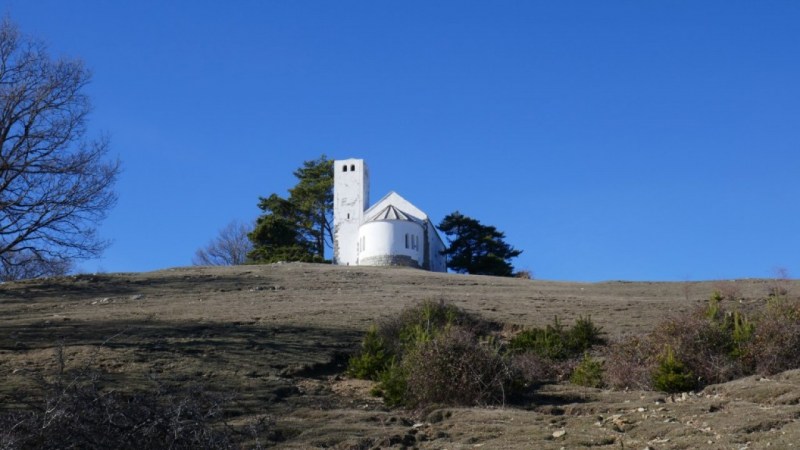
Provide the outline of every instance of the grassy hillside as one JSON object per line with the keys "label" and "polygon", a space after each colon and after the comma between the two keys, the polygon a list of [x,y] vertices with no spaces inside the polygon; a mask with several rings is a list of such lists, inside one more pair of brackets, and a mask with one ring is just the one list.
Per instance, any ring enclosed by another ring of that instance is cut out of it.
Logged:
{"label": "grassy hillside", "polygon": [[[787,392],[800,392],[800,374],[789,372],[769,382],[745,379],[673,403],[657,393],[603,391],[563,385],[546,386],[531,405],[502,409],[390,410],[368,394],[369,383],[340,376],[347,355],[356,350],[364,331],[372,323],[422,299],[444,300],[498,322],[521,326],[544,326],[556,316],[567,324],[580,315],[590,317],[612,337],[646,332],[666,316],[704,304],[715,289],[735,292],[742,309],[761,302],[776,280],[671,283],[649,282],[574,283],[429,273],[411,269],[363,268],[293,263],[272,265],[211,268],[180,268],[148,273],[88,275],[0,284],[0,404],[5,411],[21,407],[24,397],[37,391],[36,377],[52,375],[58,368],[53,349],[63,347],[67,370],[89,365],[102,371],[108,385],[120,390],[153,389],[155,384],[202,383],[208,390],[236,394],[225,410],[234,424],[262,414],[274,419],[274,445],[299,448],[316,447],[364,448],[410,444],[423,448],[472,448],[483,443],[488,448],[569,448],[579,445],[640,448],[686,448],[712,441],[724,449],[743,442],[784,444],[800,440],[798,395],[786,397]],[[798,282],[781,282],[792,293],[800,292]],[[553,433],[563,429],[566,433],[555,438]]]}

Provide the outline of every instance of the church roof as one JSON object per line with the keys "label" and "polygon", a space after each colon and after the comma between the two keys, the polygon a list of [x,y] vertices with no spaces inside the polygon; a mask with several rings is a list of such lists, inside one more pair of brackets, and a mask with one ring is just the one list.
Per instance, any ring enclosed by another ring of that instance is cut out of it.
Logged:
{"label": "church roof", "polygon": [[368,219],[367,222],[374,221],[393,220],[406,221],[410,221],[415,222],[416,220],[411,216],[407,214],[401,210],[390,204],[379,212],[373,216]]}

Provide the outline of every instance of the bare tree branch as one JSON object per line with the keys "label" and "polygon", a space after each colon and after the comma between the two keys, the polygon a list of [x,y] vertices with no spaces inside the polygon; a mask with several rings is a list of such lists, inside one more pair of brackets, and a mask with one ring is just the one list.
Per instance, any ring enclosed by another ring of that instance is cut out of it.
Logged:
{"label": "bare tree branch", "polygon": [[89,98],[82,92],[91,77],[80,60],[51,60],[43,45],[21,35],[16,26],[7,19],[0,24],[0,280],[61,273],[77,259],[97,257],[109,244],[97,236],[96,228],[116,201],[116,195],[112,189],[120,170],[118,161],[106,161],[110,141],[105,137],[93,140],[86,139],[86,118],[91,109]]}
{"label": "bare tree branch", "polygon": [[219,231],[219,235],[215,238],[204,248],[198,249],[192,260],[194,265],[240,265],[247,262],[247,255],[252,249],[252,244],[248,236],[251,228],[246,225],[237,221],[233,221]]}

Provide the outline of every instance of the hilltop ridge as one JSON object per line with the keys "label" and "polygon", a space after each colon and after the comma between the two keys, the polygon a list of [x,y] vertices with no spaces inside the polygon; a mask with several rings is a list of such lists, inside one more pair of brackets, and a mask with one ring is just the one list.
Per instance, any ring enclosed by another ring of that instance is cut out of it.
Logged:
{"label": "hilltop ridge", "polygon": [[[148,389],[153,376],[168,383],[201,382],[215,390],[238,393],[229,412],[236,422],[262,413],[275,418],[281,438],[272,443],[289,448],[330,447],[345,448],[400,447],[409,434],[418,448],[472,448],[481,442],[489,448],[569,448],[579,445],[619,448],[620,442],[640,448],[694,447],[712,441],[723,448],[747,442],[791,443],[800,440],[800,405],[787,394],[800,392],[800,371],[791,371],[767,381],[754,377],[707,388],[703,393],[673,400],[654,392],[619,392],[555,385],[542,387],[536,403],[520,408],[448,408],[425,412],[386,409],[380,399],[369,395],[369,382],[341,377],[347,356],[356,350],[367,326],[421,300],[443,300],[513,327],[544,326],[556,316],[567,324],[579,316],[589,316],[612,337],[646,332],[667,316],[703,305],[716,288],[734,292],[742,309],[762,301],[776,280],[681,282],[622,282],[578,283],[436,273],[407,268],[349,267],[317,264],[283,263],[259,266],[173,268],[151,272],[84,275],[0,284],[0,374],[7,382],[0,386],[0,404],[14,408],[14,394],[34,389],[30,374],[47,374],[56,369],[52,350],[63,342],[68,369],[92,363],[119,389]],[[798,281],[781,281],[790,292],[800,292]],[[559,429],[567,433],[554,438]]]}

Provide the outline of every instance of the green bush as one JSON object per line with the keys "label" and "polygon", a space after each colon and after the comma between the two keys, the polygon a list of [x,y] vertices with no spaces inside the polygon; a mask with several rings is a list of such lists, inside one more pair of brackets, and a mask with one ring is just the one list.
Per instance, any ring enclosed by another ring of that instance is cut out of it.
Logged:
{"label": "green bush", "polygon": [[669,393],[684,392],[693,390],[697,385],[697,380],[692,372],[679,360],[675,356],[673,349],[667,345],[664,356],[661,359],[657,368],[653,376],[653,387],[658,390]]}
{"label": "green bush", "polygon": [[535,328],[524,330],[516,335],[509,343],[509,350],[516,352],[524,352],[531,351],[543,357],[553,360],[564,360],[577,357],[595,345],[604,344],[606,340],[601,337],[602,332],[601,328],[595,326],[590,317],[586,318],[580,317],[571,328],[566,329],[556,317],[551,325],[547,325],[545,329]]}
{"label": "green bush", "polygon": [[603,374],[604,370],[602,361],[597,360],[591,357],[587,352],[584,357],[573,372],[570,378],[570,382],[577,385],[596,388],[599,388],[603,386]]}
{"label": "green bush", "polygon": [[524,330],[519,333],[510,341],[508,346],[510,350],[518,353],[531,352],[543,357],[556,360],[565,358],[567,354],[565,346],[563,328],[556,318],[554,325],[548,325],[545,329],[535,328]]}
{"label": "green bush", "polygon": [[585,352],[596,345],[604,345],[608,342],[602,336],[602,328],[598,327],[592,322],[591,317],[584,318],[580,316],[567,334],[568,349],[573,355]]}
{"label": "green bush", "polygon": [[400,406],[407,403],[408,387],[407,374],[405,370],[404,365],[392,360],[388,367],[380,373],[378,379],[379,383],[373,391],[373,394],[383,397],[386,404],[390,406]]}
{"label": "green bush", "polygon": [[377,380],[381,372],[385,370],[389,365],[392,359],[386,350],[382,339],[378,333],[377,327],[372,326],[367,332],[362,342],[361,353],[350,358],[347,373],[355,378]]}

